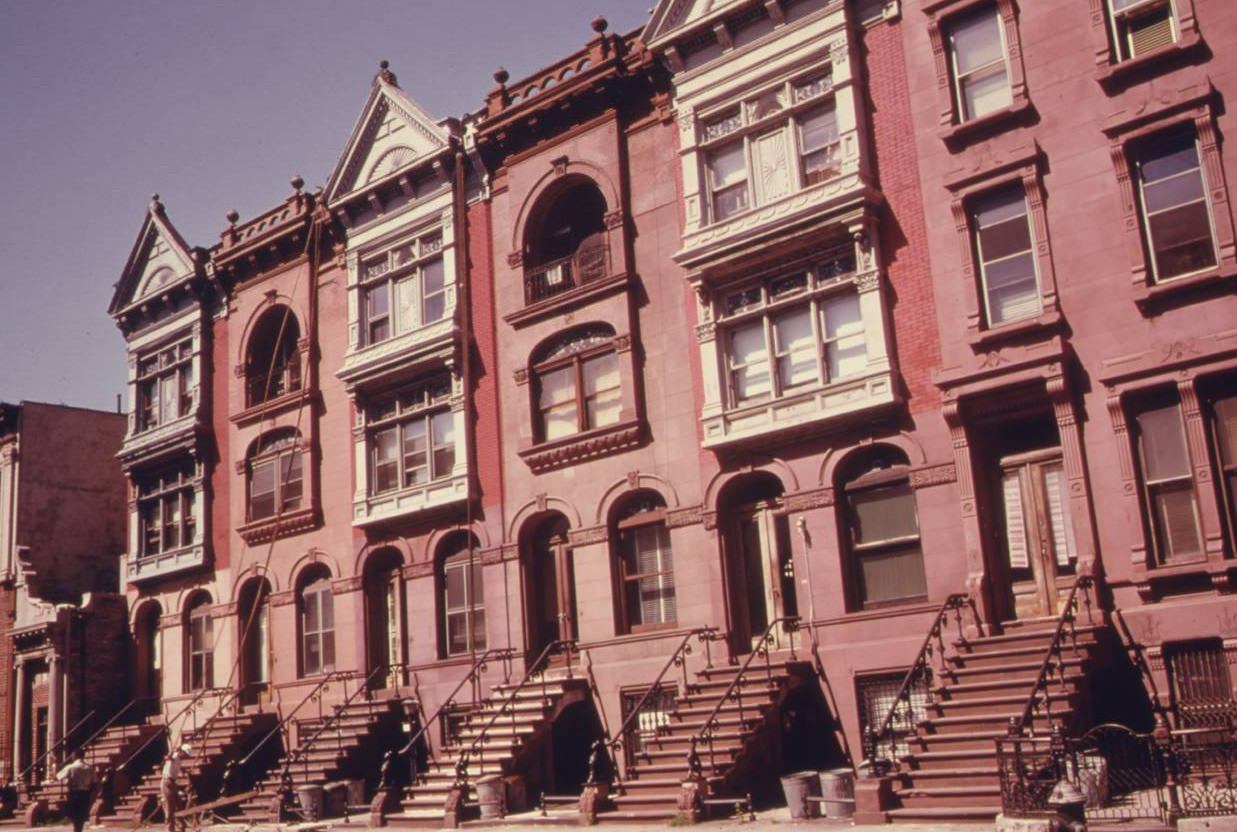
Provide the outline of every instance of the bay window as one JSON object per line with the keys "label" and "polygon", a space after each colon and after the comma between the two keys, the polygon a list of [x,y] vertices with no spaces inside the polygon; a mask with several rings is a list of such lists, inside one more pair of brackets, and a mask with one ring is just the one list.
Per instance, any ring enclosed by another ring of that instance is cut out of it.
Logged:
{"label": "bay window", "polygon": [[137,382],[137,431],[147,430],[162,425],[189,414],[192,408],[194,395],[193,349],[192,338],[188,338],[140,357],[138,361]]}
{"label": "bay window", "polygon": [[996,7],[987,7],[947,23],[947,34],[957,121],[964,122],[976,119],[1009,106],[1013,103],[1002,19]]}
{"label": "bay window", "polygon": [[613,331],[602,327],[581,330],[551,345],[533,367],[535,378],[538,437],[540,441],[546,441],[618,423],[622,408],[622,395],[618,357],[613,346]]}
{"label": "bay window", "polygon": [[1207,185],[1201,165],[1196,135],[1192,126],[1150,136],[1134,153],[1134,163],[1139,191],[1142,225],[1154,280],[1159,282],[1215,267],[1217,263],[1215,240],[1207,194]]}
{"label": "bay window", "polygon": [[446,313],[447,283],[442,255],[442,235],[434,233],[396,246],[377,256],[364,259],[361,266],[361,299],[363,344],[372,345],[442,319]]}
{"label": "bay window", "polygon": [[832,75],[827,71],[784,83],[762,91],[741,103],[704,120],[699,131],[712,222],[720,221],[749,208],[772,202],[802,188],[832,179],[841,172],[839,131],[832,97]]}
{"label": "bay window", "polygon": [[150,477],[137,479],[138,510],[141,527],[140,548],[142,556],[153,556],[193,544],[195,537],[194,496],[191,465],[167,469]]}
{"label": "bay window", "polygon": [[450,476],[455,466],[455,429],[454,416],[449,405],[451,382],[448,377],[441,377],[378,401],[369,408],[368,423],[371,457],[371,493],[375,494],[419,485]]}
{"label": "bay window", "polygon": [[1042,310],[1041,297],[1036,267],[1035,249],[1025,193],[1020,184],[975,199],[971,211],[972,231],[980,276],[986,321],[989,326],[995,326],[1019,319],[1037,316]]}
{"label": "bay window", "polygon": [[862,373],[866,367],[866,345],[859,299],[853,289],[831,286],[839,264],[830,264],[726,293],[718,324],[724,329],[730,406],[738,406],[791,394],[799,389],[826,384]]}

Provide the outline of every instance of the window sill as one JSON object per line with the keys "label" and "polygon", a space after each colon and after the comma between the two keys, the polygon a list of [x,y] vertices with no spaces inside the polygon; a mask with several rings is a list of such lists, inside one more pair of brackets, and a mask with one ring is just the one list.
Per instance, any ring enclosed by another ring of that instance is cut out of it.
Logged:
{"label": "window sill", "polygon": [[312,506],[280,515],[250,522],[237,528],[237,532],[248,545],[255,545],[298,534],[316,527],[319,521],[317,509]]}
{"label": "window sill", "polygon": [[1227,264],[1205,271],[1155,284],[1134,287],[1134,301],[1144,315],[1154,315],[1165,306],[1186,300],[1195,293],[1206,293],[1211,291],[1232,290],[1228,285],[1237,274],[1237,270]]}
{"label": "window sill", "polygon": [[387,491],[367,496],[353,503],[353,526],[360,527],[408,516],[454,504],[467,498],[469,477],[466,471],[406,488]]}
{"label": "window sill", "polygon": [[1107,94],[1112,95],[1129,85],[1144,80],[1155,73],[1178,61],[1186,59],[1201,51],[1202,39],[1196,30],[1184,34],[1180,40],[1160,47],[1146,54],[1127,60],[1100,66],[1095,73],[1097,81]]}
{"label": "window sill", "polygon": [[1167,594],[1183,594],[1180,590],[1169,593],[1164,592],[1174,584],[1179,586],[1188,585],[1189,579],[1195,579],[1201,588],[1203,582],[1207,584],[1205,590],[1195,587],[1185,593],[1211,592],[1228,593],[1235,588],[1229,571],[1237,569],[1237,561],[1227,558],[1213,559],[1200,556],[1188,561],[1180,561],[1153,567],[1135,566],[1131,578],[1141,599],[1145,601],[1159,601]]}
{"label": "window sill", "polygon": [[118,456],[124,466],[129,467],[138,459],[175,450],[191,450],[196,443],[197,434],[205,428],[197,418],[195,404],[195,412],[174,421],[127,436],[124,440]]}
{"label": "window sill", "polygon": [[302,388],[279,396],[249,407],[229,417],[230,421],[238,426],[242,426],[268,416],[297,408],[308,402],[311,396],[311,391],[307,388]]}
{"label": "window sill", "polygon": [[569,290],[549,297],[507,314],[502,319],[514,328],[519,329],[549,317],[624,290],[630,281],[628,273],[618,273],[596,280],[591,281]]}
{"label": "window sill", "polygon": [[517,452],[535,474],[633,448],[641,443],[643,436],[642,426],[639,420],[631,420],[538,444]]}
{"label": "window sill", "polygon": [[985,352],[1009,342],[1025,338],[1032,339],[1056,334],[1064,321],[1058,310],[1050,310],[1033,317],[1012,322],[973,333],[968,339],[972,348],[980,352]]}
{"label": "window sill", "polygon": [[969,143],[1001,131],[1028,119],[1033,110],[1029,97],[1023,96],[1006,107],[978,118],[955,124],[941,129],[938,134],[950,149],[955,150]]}
{"label": "window sill", "polygon": [[398,334],[373,344],[347,351],[341,367],[336,373],[336,377],[350,385],[363,378],[396,369],[402,372],[418,365],[435,361],[448,363],[454,351],[454,344],[460,333],[453,311],[449,311],[442,319],[405,333]]}
{"label": "window sill", "polygon": [[202,567],[208,564],[205,544],[196,544],[153,555],[132,557],[126,560],[126,581],[130,583],[138,583],[145,580],[162,577]]}

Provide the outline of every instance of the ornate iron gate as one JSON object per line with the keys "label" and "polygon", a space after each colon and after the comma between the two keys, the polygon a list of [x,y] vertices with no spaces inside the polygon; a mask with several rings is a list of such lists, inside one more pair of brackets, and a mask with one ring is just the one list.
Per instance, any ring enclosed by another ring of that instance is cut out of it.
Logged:
{"label": "ornate iron gate", "polygon": [[1105,724],[1093,728],[1081,737],[1065,741],[1069,778],[1080,786],[1087,798],[1086,814],[1088,821],[1126,821],[1140,819],[1167,821],[1169,812],[1166,770],[1160,748],[1151,735],[1137,733],[1121,725]]}

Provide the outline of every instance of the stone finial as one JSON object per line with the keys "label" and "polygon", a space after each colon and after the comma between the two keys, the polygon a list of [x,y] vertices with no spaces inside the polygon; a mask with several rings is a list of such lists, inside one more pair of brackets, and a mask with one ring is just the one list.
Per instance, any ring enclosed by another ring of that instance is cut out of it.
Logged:
{"label": "stone finial", "polygon": [[296,193],[300,193],[304,186],[304,179],[299,175],[295,175],[290,179],[290,183]]}
{"label": "stone finial", "polygon": [[163,213],[164,207],[160,200],[160,195],[157,193],[151,193],[150,210],[155,213]]}
{"label": "stone finial", "polygon": [[239,219],[239,212],[235,209],[230,209],[225,215],[225,217],[231,226],[235,226]]}
{"label": "stone finial", "polygon": [[509,78],[510,77],[508,72],[504,67],[500,66],[493,73],[493,77],[496,83],[501,86],[505,85]]}
{"label": "stone finial", "polygon": [[396,75],[389,69],[390,65],[388,60],[383,59],[379,63],[379,70],[374,79],[375,86],[380,81],[394,86],[398,86]]}
{"label": "stone finial", "polygon": [[608,29],[608,22],[605,17],[600,14],[592,20],[590,25],[593,31],[599,35],[603,34]]}

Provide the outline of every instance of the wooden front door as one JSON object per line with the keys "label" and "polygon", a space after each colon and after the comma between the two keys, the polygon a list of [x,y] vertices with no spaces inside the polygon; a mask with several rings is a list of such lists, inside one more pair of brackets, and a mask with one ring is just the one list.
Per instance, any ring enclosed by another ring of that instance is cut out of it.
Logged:
{"label": "wooden front door", "polygon": [[748,652],[761,637],[771,622],[780,617],[797,614],[793,570],[784,519],[774,515],[772,501],[763,501],[736,509],[728,540],[728,570],[731,587],[730,591],[732,624],[735,652]]}
{"label": "wooden front door", "polygon": [[1023,619],[1057,615],[1059,611],[1058,577],[1073,574],[1076,552],[1066,484],[1060,450],[1053,448],[1009,456],[1001,460],[999,500],[1002,511],[1002,541],[1005,561],[997,572],[1005,575],[1006,603],[1004,619]]}
{"label": "wooden front door", "polygon": [[[568,526],[564,518],[546,524],[534,537],[525,566],[525,589],[528,612],[528,652],[530,661],[539,656],[546,646],[556,641],[575,640],[577,631],[572,558],[567,543]],[[555,661],[562,655],[557,650],[550,660]]]}

